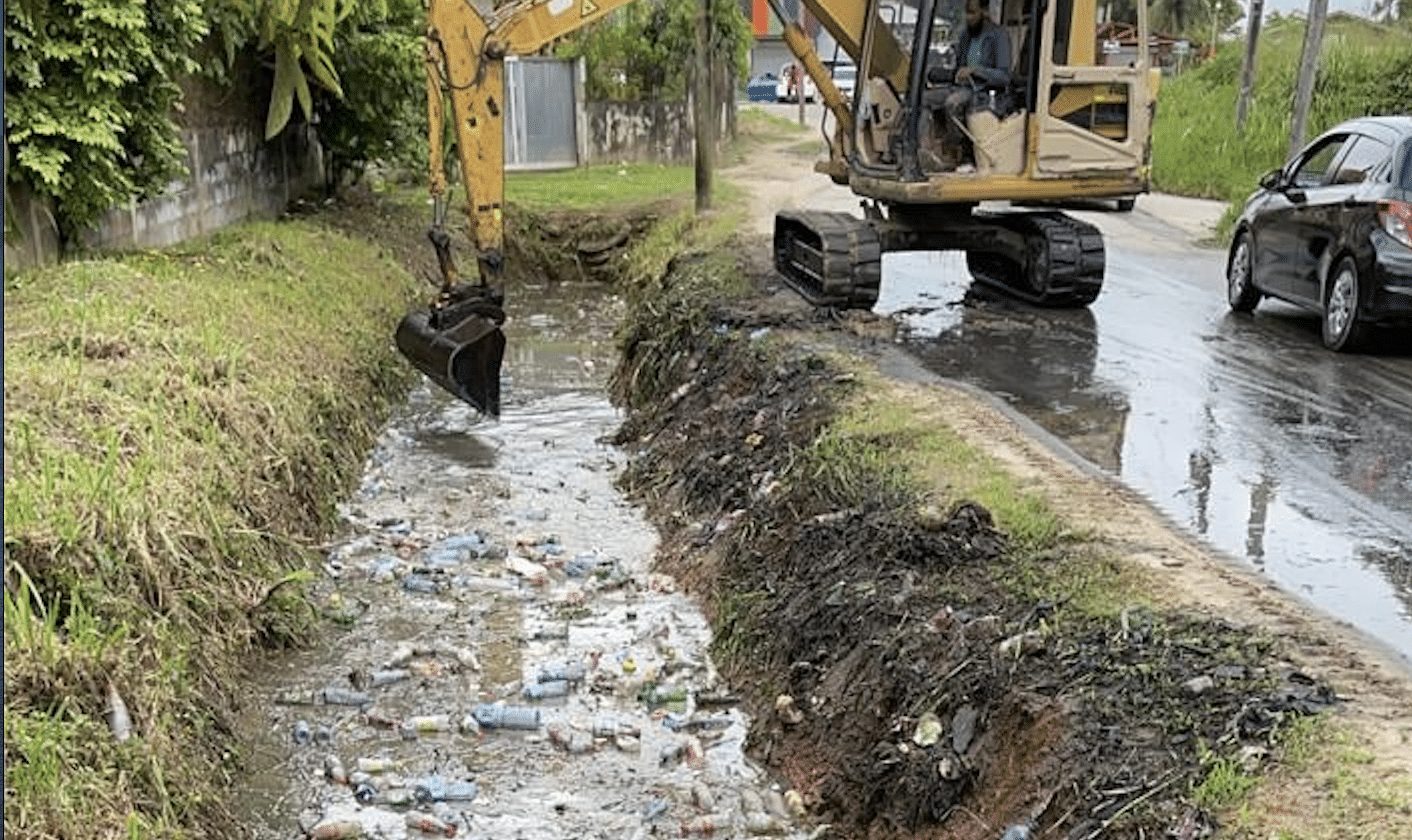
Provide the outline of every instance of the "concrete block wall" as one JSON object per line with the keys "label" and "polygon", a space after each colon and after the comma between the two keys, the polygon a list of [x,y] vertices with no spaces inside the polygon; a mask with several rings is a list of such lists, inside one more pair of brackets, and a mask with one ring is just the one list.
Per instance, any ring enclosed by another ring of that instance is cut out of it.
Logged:
{"label": "concrete block wall", "polygon": [[686,163],[693,160],[693,133],[690,106],[685,102],[624,102],[603,101],[585,103],[587,135],[585,144],[588,164],[605,164],[629,162]]}
{"label": "concrete block wall", "polygon": [[[264,110],[268,89],[252,68],[245,68],[238,83],[227,89],[194,80],[186,82],[181,137],[187,152],[188,177],[173,182],[161,196],[111,209],[77,238],[81,247],[108,250],[168,246],[248,218],[275,216],[293,199],[324,184],[323,156],[313,126],[292,123],[278,138],[264,141]],[[12,220],[22,235],[12,238],[7,230],[4,257],[7,271],[52,263],[60,258],[60,244],[51,209],[24,188],[10,185]]]}

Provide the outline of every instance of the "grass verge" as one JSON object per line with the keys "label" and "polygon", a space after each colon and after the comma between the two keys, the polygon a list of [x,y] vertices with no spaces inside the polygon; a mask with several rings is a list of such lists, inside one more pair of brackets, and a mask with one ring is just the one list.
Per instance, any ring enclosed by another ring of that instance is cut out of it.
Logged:
{"label": "grass verge", "polygon": [[[696,233],[669,227],[632,288],[614,396],[631,410],[617,440],[634,450],[621,484],[651,511],[665,534],[661,568],[704,597],[718,666],[747,696],[754,754],[798,789],[807,805],[841,837],[902,836],[994,837],[974,826],[999,827],[1029,818],[1055,836],[1155,836],[1180,824],[1200,833],[1252,795],[1269,766],[1247,767],[1248,754],[1266,754],[1291,722],[1332,701],[1328,689],[1281,665],[1279,642],[1266,633],[1151,603],[1143,575],[1112,545],[1065,521],[1037,488],[1027,486],[948,423],[944,394],[889,380],[820,336],[849,326],[760,293],[730,237],[703,255],[680,246]],[[912,735],[930,714],[951,734],[920,749]],[[779,713],[778,696],[793,697],[796,719]]]}
{"label": "grass verge", "polygon": [[[1153,141],[1153,184],[1158,190],[1233,202],[1218,228],[1217,237],[1224,241],[1244,199],[1255,189],[1260,175],[1285,163],[1288,154],[1292,99],[1304,34],[1304,21],[1294,18],[1273,19],[1261,35],[1253,96],[1244,134],[1235,132],[1234,117],[1244,44],[1229,42],[1207,63],[1163,84],[1159,94]],[[1412,112],[1412,40],[1407,29],[1381,25],[1364,19],[1335,15],[1328,21],[1306,138],[1311,138],[1343,120],[1365,114],[1395,114]]]}
{"label": "grass verge", "polygon": [[[370,246],[305,221],[245,224],[172,249],[77,261],[9,278],[5,316],[5,678],[6,832],[25,837],[207,836],[230,831],[221,802],[232,761],[226,713],[241,700],[237,667],[241,656],[259,645],[278,645],[302,638],[312,617],[299,593],[314,545],[333,523],[333,502],[349,487],[394,395],[410,381],[389,340],[414,288],[409,275]],[[131,719],[131,737],[119,742],[108,726],[111,696],[122,698]]]}

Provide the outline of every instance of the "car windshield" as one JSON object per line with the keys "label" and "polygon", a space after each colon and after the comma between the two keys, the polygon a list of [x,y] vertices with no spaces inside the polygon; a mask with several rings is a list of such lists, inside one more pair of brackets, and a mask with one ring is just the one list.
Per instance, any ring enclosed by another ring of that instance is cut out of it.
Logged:
{"label": "car windshield", "polygon": [[834,77],[838,79],[853,80],[856,75],[856,68],[852,67],[840,67],[835,70]]}
{"label": "car windshield", "polygon": [[1412,139],[1408,139],[1404,144],[1403,157],[1403,163],[1400,181],[1400,185],[1405,189],[1412,190]]}

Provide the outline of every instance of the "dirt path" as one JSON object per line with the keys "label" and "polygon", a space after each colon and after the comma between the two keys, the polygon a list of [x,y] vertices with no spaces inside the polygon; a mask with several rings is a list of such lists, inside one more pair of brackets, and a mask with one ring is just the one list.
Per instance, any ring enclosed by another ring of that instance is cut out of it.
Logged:
{"label": "dirt path", "polygon": [[[967,441],[995,458],[1077,527],[1087,529],[1126,562],[1140,568],[1161,602],[1273,632],[1289,645],[1294,666],[1331,681],[1343,702],[1333,717],[1340,727],[1339,746],[1307,766],[1279,770],[1250,803],[1263,836],[1333,836],[1390,838],[1412,836],[1412,812],[1396,803],[1412,798],[1412,679],[1395,657],[1364,636],[1188,538],[1142,498],[1087,465],[1067,447],[990,396],[930,374],[903,352],[893,348],[867,351],[894,381],[898,395],[958,431]],[[821,209],[855,209],[856,197],[810,170],[809,160],[782,148],[760,149],[749,162],[727,174],[750,190],[752,232],[767,235],[776,209],[805,206]],[[1375,801],[1393,802],[1392,811],[1361,812],[1358,804]],[[767,254],[768,244],[762,237],[753,248]],[[1347,829],[1342,835],[1326,833],[1332,826]],[[860,352],[857,345],[844,341],[850,353]],[[1192,241],[1202,226],[1192,225]]]}

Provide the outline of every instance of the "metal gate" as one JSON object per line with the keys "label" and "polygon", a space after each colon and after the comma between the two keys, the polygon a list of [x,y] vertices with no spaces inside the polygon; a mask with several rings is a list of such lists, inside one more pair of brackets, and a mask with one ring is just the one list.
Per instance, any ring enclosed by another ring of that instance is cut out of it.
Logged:
{"label": "metal gate", "polygon": [[510,169],[573,167],[578,164],[577,110],[576,106],[577,82],[574,61],[544,57],[507,57],[505,63],[506,117],[504,122],[505,140],[505,168]]}

